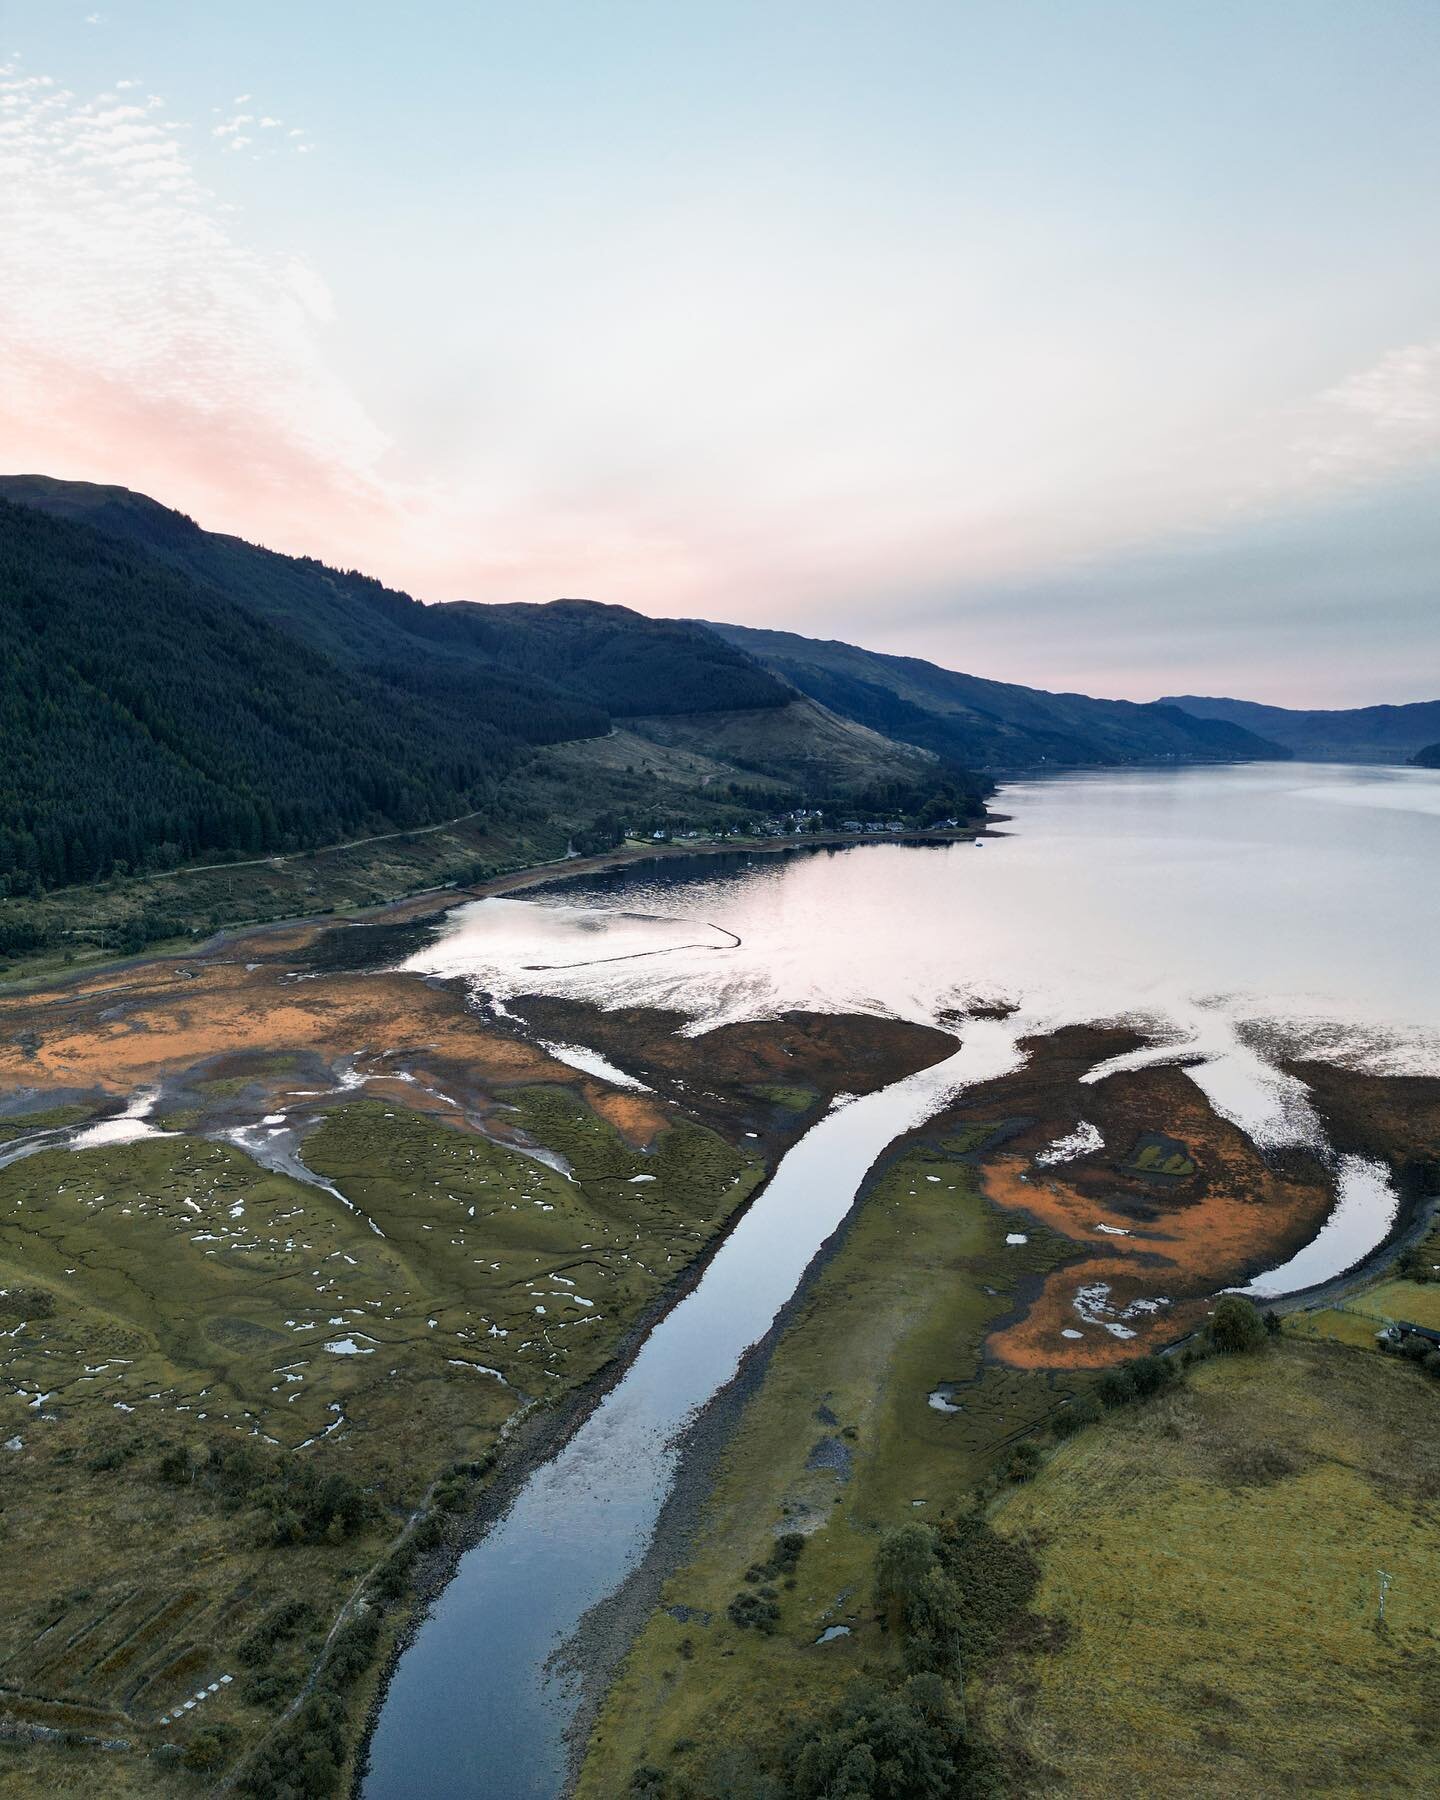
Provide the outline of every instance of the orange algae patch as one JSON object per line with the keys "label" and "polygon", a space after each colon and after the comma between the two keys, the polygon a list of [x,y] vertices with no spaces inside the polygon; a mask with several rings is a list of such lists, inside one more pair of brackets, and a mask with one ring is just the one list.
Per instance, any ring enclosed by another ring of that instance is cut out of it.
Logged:
{"label": "orange algae patch", "polygon": [[1000,1360],[1022,1367],[1094,1368],[1181,1335],[1201,1323],[1218,1289],[1239,1283],[1258,1266],[1280,1261],[1297,1237],[1317,1230],[1333,1203],[1325,1184],[1285,1180],[1253,1153],[1242,1183],[1232,1145],[1220,1156],[1215,1131],[1188,1119],[1191,1143],[1204,1136],[1200,1157],[1219,1165],[1197,1193],[1136,1192],[1136,1182],[1113,1167],[1086,1168],[1067,1178],[1013,1155],[998,1158],[981,1170],[982,1190],[998,1207],[1027,1216],[1095,1254],[1051,1272],[1023,1318],[993,1334],[988,1347]]}
{"label": "orange algae patch", "polygon": [[[966,1103],[971,1117],[980,1106],[1029,1115],[1032,1123],[978,1170],[983,1193],[1023,1233],[1027,1219],[1075,1244],[1075,1259],[1047,1273],[1016,1319],[993,1332],[987,1349],[1002,1362],[1026,1368],[1079,1369],[1100,1367],[1172,1340],[1199,1326],[1218,1292],[1283,1261],[1320,1228],[1334,1203],[1323,1169],[1304,1156],[1291,1156],[1276,1168],[1235,1125],[1219,1116],[1183,1070],[1167,1066],[1116,1074],[1090,1085],[1080,1079],[1094,1052],[1063,1034],[1038,1046],[1030,1067]],[[1034,1160],[1051,1142],[1074,1130],[1079,1118],[1099,1129],[1104,1147],[1059,1164]]]}
{"label": "orange algae patch", "polygon": [[586,1085],[584,1090],[586,1100],[593,1110],[630,1142],[640,1148],[647,1147],[671,1121],[660,1104],[644,1096]]}
{"label": "orange algae patch", "polygon": [[182,969],[158,963],[93,988],[63,990],[55,995],[0,1003],[0,1085],[31,1088],[76,1087],[125,1092],[223,1053],[312,1051],[333,1059],[355,1053],[427,1052],[461,1067],[469,1076],[493,1083],[573,1079],[573,1073],[534,1047],[482,1029],[454,996],[411,978],[384,974],[315,976],[266,964],[248,970],[238,963],[200,964]]}

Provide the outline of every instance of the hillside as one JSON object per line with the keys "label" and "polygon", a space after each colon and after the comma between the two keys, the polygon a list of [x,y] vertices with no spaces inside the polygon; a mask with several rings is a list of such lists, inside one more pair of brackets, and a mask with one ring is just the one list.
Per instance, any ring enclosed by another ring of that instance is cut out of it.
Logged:
{"label": "hillside", "polygon": [[[503,697],[551,695],[557,687],[614,717],[782,705],[788,697],[782,686],[745,655],[696,624],[648,618],[625,608],[571,600],[547,604],[428,606],[357,571],[333,569],[311,558],[288,556],[201,528],[191,519],[127,489],[25,475],[0,477],[0,497],[128,542],[335,660],[404,687],[462,720],[476,707],[498,709]],[[474,678],[483,671],[484,687],[477,696]]]}
{"label": "hillside", "polygon": [[232,923],[370,903],[618,843],[624,831],[728,831],[803,803],[890,817],[981,816],[987,782],[824,710],[704,627],[579,600],[533,605],[428,607],[365,578],[204,532],[190,520],[131,492],[21,477],[0,481],[0,625],[7,651],[0,673],[0,958],[80,961],[161,941],[192,940]]}
{"label": "hillside", "polygon": [[1181,709],[1196,718],[1233,725],[1270,738],[1298,757],[1315,760],[1403,762],[1440,737],[1440,700],[1339,710],[1298,710],[1227,698],[1186,695],[1168,698],[1163,704]]}
{"label": "hillside", "polygon": [[1410,757],[1409,761],[1412,766],[1430,769],[1440,769],[1440,741],[1423,747]]}
{"label": "hillside", "polygon": [[[420,826],[481,808],[522,827],[534,805],[511,781],[536,746],[604,737],[615,718],[723,709],[725,718],[792,713],[793,691],[704,628],[575,600],[544,606],[430,608],[365,578],[205,532],[188,519],[128,490],[13,476],[0,482],[0,614],[8,650],[0,681],[0,892],[16,895],[197,860],[289,852],[361,834]],[[568,810],[583,827],[614,800],[580,785]]]}
{"label": "hillside", "polygon": [[716,624],[717,633],[835,713],[968,766],[994,772],[1042,766],[1089,766],[1179,760],[1196,761],[1262,759],[1290,754],[1238,723],[1201,719],[1168,704],[1100,700],[1077,694],[1055,694],[951,671],[919,659],[872,652],[834,640],[812,640],[790,633]]}
{"label": "hillside", "polygon": [[322,842],[356,830],[429,822],[490,800],[520,746],[603,733],[609,720],[601,710],[536,684],[503,678],[488,690],[480,683],[468,705],[448,707],[335,662],[169,566],[97,532],[0,501],[0,611],[6,646],[0,683],[0,877],[14,893],[230,850],[252,854]]}

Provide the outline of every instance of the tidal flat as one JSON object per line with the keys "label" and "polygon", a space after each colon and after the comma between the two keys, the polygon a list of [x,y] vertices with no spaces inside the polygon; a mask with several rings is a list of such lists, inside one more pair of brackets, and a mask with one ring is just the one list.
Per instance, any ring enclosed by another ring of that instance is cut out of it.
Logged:
{"label": "tidal flat", "polygon": [[[969,1090],[884,1155],[761,1354],[725,1444],[712,1459],[684,1547],[673,1544],[657,1602],[598,1710],[575,1791],[594,1800],[647,1780],[656,1795],[705,1796],[721,1763],[741,1787],[779,1778],[787,1747],[835,1711],[857,1678],[882,1686],[904,1679],[904,1648],[874,1597],[874,1559],[883,1534],[913,1520],[1013,1542],[1035,1566],[1036,1613],[1020,1607],[966,1664],[976,1735],[1014,1793],[1042,1792],[1074,1766],[1081,1791],[1146,1792],[1177,1778],[1181,1762],[1124,1753],[1121,1720],[1144,1713],[1143,1743],[1168,1705],[1173,1742],[1194,1751],[1204,1709],[1184,1696],[1185,1670],[1221,1654],[1218,1644],[1161,1643],[1181,1599],[1159,1604],[1098,1523],[1090,1532],[1067,1516],[1080,1503],[1130,1513],[1166,1503],[1168,1474],[1150,1479],[1142,1462],[1163,1440],[1163,1419],[1208,1420],[1211,1436],[1237,1401],[1254,1416],[1231,1416],[1211,1450],[1212,1478],[1260,1557],[1270,1514],[1248,1506],[1244,1458],[1259,1468],[1295,1385],[1316,1396],[1296,1417],[1320,1425],[1326,1367],[1311,1377],[1281,1348],[1244,1379],[1212,1367],[1162,1415],[1091,1427],[1027,1488],[1051,1429],[1104,1372],[1201,1330],[1222,1284],[1270,1266],[1316,1230],[1331,1202],[1324,1169],[1306,1156],[1264,1157],[1178,1069],[1120,1069],[1096,1083],[1082,1078],[1135,1046],[1129,1031],[1080,1028],[1029,1044],[1022,1069]],[[1388,1406],[1393,1420],[1375,1457],[1375,1485],[1276,1496],[1292,1511],[1323,1500],[1327,1532],[1353,1507],[1350,1575],[1392,1543],[1407,1502],[1386,1500],[1382,1466],[1429,1468],[1429,1449],[1405,1450],[1405,1432],[1430,1427],[1436,1396],[1373,1355],[1374,1328],[1390,1315],[1432,1320],[1434,1289],[1362,1283],[1345,1311],[1295,1309],[1286,1331],[1365,1346],[1367,1367],[1336,1370],[1349,1409],[1332,1429],[1357,1427],[1366,1406]],[[1364,1081],[1330,1069],[1325,1102],[1341,1143],[1342,1094],[1371,1122],[1356,1146],[1387,1159],[1401,1192],[1420,1193],[1427,1177],[1421,1148],[1440,1131],[1440,1082],[1383,1083],[1390,1113],[1374,1107]],[[1137,1659],[1120,1624],[1141,1611],[1149,1621],[1146,1654]],[[1108,1710],[1083,1727],[1081,1695],[1098,1676]],[[775,1572],[776,1548],[795,1533],[805,1545],[783,1582]],[[1349,1724],[1327,1735],[1357,1767],[1363,1742]],[[1403,1714],[1424,1686],[1418,1675],[1387,1697]],[[1256,1639],[1257,1654],[1283,1665],[1282,1639]],[[1435,1584],[1426,1583],[1414,1621],[1434,1618]],[[1131,1458],[1125,1482],[1099,1479],[1119,1455]],[[1212,1555],[1233,1527],[1209,1516]],[[1050,1535],[1065,1545],[1063,1565],[1046,1553]],[[1157,1511],[1154,1530],[1168,1544],[1169,1516]],[[1084,1609],[1071,1604],[1080,1582],[1092,1584]]]}
{"label": "tidal flat", "polygon": [[[783,1094],[721,1084],[693,1107],[679,1075],[663,1098],[586,1076],[475,1009],[458,985],[392,975],[349,953],[357,928],[266,931],[211,956],[136,966],[0,1002],[0,1058],[7,1095],[0,1174],[1,1527],[8,1575],[0,1674],[11,1739],[0,1758],[0,1791],[143,1792],[172,1783],[167,1757],[236,1768],[279,1730],[317,1672],[346,1699],[342,1760],[417,1591],[444,1570],[450,1542],[502,1473],[517,1420],[565,1417],[735,1218],[858,1049],[883,1084],[949,1049],[946,1035],[862,1020],[751,1027],[735,1053],[787,1071]],[[97,1119],[129,1140],[75,1145]]]}
{"label": "tidal flat", "polygon": [[[629,1603],[570,1643],[599,1723],[579,1779],[586,1792],[622,1791],[644,1757],[684,1794],[708,1745],[749,1745],[747,1710],[773,1691],[800,1717],[822,1712],[846,1674],[895,1664],[867,1587],[875,1544],[897,1520],[959,1521],[1044,1427],[1116,1366],[1202,1328],[1218,1291],[1283,1271],[1331,1224],[1347,1157],[1377,1170],[1366,1255],[1380,1265],[1426,1222],[1440,1117],[1433,1078],[1318,1060],[1293,1032],[1263,1066],[1318,1126],[1271,1141],[1233,1113],[1216,1070],[1255,1071],[1247,1023],[1184,1034],[1135,1011],[1017,1009],[956,923],[958,904],[1009,878],[998,855],[889,846],[784,858],[703,858],[643,871],[644,917],[624,886],[461,912],[436,933],[432,899],[365,922],[270,927],[180,958],[94,971],[47,990],[0,996],[0,1350],[10,1371],[0,1468],[13,1605],[0,1675],[13,1731],[0,1782],[106,1793],[174,1784],[167,1760],[247,1775],[279,1745],[321,1756],[350,1781],[361,1720],[433,1683],[424,1657],[394,1656],[476,1588],[461,1559],[538,1473],[549,1480],[651,1347],[652,1399],[695,1378],[675,1419],[704,1454],[652,1468],[660,1531],[624,1580]],[[806,1546],[776,1590],[773,1632],[737,1625],[729,1609],[789,1534]],[[1339,1290],[1287,1326],[1360,1343],[1367,1335],[1338,1254]],[[757,1253],[673,1334],[664,1328],[753,1223]],[[499,1738],[474,1722],[483,1671],[455,1658],[467,1751],[495,1769]],[[543,1684],[516,1676],[486,1701],[513,1722]],[[607,1488],[571,1550],[582,1561],[619,1512]],[[929,891],[928,925],[896,937],[899,904]],[[539,1531],[511,1560],[543,1572],[552,1541]],[[682,951],[615,963],[635,935]],[[503,956],[463,934],[495,920]],[[605,1591],[595,1568],[550,1587]],[[408,1738],[375,1766],[408,1769]]]}

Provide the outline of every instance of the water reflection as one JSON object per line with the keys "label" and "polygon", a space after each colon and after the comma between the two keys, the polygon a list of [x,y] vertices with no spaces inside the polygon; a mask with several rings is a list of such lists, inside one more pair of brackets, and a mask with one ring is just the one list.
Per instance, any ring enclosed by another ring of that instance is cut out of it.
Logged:
{"label": "water reflection", "polygon": [[[1306,1090],[1281,1059],[1308,1051],[1380,1068],[1440,1073],[1440,960],[1430,955],[1440,891],[1440,778],[1413,771],[1270,767],[1112,774],[1012,785],[999,796],[1014,835],[987,848],[878,845],[777,857],[711,857],[651,866],[458,908],[436,940],[403,965],[420,973],[465,977],[498,1001],[537,990],[594,1003],[672,1008],[696,1031],[792,1009],[869,1012],[930,1022],[981,1003],[1009,1002],[1010,1017],[969,1021],[957,1056],[891,1088],[830,1111],[791,1152],[694,1291],[650,1336],[626,1377],[556,1459],[533,1475],[504,1519],[472,1553],[399,1664],[380,1717],[364,1792],[373,1800],[424,1793],[509,1800],[559,1792],[574,1694],[546,1663],[592,1603],[613,1590],[644,1553],[675,1469],[675,1431],[725,1382],[789,1296],[815,1249],[843,1218],[869,1162],[901,1131],[929,1116],[955,1089],[1017,1066],[1022,1038],[1077,1022],[1126,1018],[1145,1024],[1151,1046],[1106,1068],[1181,1059],[1215,1106],[1263,1142],[1324,1144]],[[1255,1284],[1261,1294],[1296,1287],[1352,1264],[1387,1226],[1394,1196],[1373,1164],[1335,1158],[1338,1204],[1329,1224],[1290,1264]],[[1131,1333],[1099,1284],[1089,1303],[1117,1336]]]}

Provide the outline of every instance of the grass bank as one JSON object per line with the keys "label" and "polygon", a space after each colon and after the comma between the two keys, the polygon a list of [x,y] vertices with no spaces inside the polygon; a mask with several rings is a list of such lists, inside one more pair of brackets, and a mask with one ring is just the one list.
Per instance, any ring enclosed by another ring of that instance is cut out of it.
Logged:
{"label": "grass bank", "polygon": [[[1070,1246],[1041,1227],[1012,1245],[1003,1218],[981,1198],[968,1154],[989,1134],[984,1130],[911,1147],[875,1175],[836,1252],[816,1276],[785,1332],[725,1454],[691,1558],[666,1585],[662,1607],[644,1628],[605,1703],[578,1782],[584,1800],[622,1794],[642,1764],[662,1771],[676,1793],[700,1792],[706,1769],[720,1751],[772,1738],[781,1725],[820,1716],[860,1670],[894,1668],[898,1647],[871,1606],[870,1573],[881,1533],[908,1520],[939,1521],[961,1509],[1003,1445],[1052,1411],[1072,1389],[1045,1376],[985,1364],[981,1347],[987,1332]],[[757,1591],[745,1571],[770,1560],[781,1534],[804,1533],[806,1549],[776,1594],[773,1630],[738,1623],[729,1610],[738,1596]]]}
{"label": "grass bank", "polygon": [[516,1124],[569,1165],[573,1180],[522,1153],[381,1100],[334,1105],[305,1141],[306,1161],[335,1191],[269,1172],[228,1145],[183,1135],[80,1151],[46,1150],[0,1171],[0,1535],[9,1576],[0,1637],[0,1710],[20,1737],[0,1747],[0,1792],[119,1793],[174,1782],[174,1758],[233,1765],[274,1728],[320,1661],[340,1709],[329,1735],[306,1724],[336,1781],[377,1665],[409,1603],[411,1550],[382,1568],[417,1505],[433,1507],[418,1548],[436,1548],[484,1485],[501,1433],[527,1403],[556,1404],[594,1378],[632,1326],[746,1200],[764,1173],[759,1157],[680,1119],[642,1154],[569,1088],[534,1083],[505,1093]]}
{"label": "grass bank", "polygon": [[[1043,1571],[1038,1604],[1069,1624],[1059,1647],[1014,1661],[986,1688],[980,1717],[1025,1748],[1038,1773],[1031,1791],[1126,1796],[1251,1793],[1418,1794],[1433,1791],[1435,1671],[1440,1665],[1440,1573],[1432,1556],[1440,1469],[1440,1390],[1410,1367],[1339,1343],[1286,1338],[1254,1357],[1219,1357],[1198,1367],[1182,1390],[1111,1416],[1056,1452],[1033,1482],[1009,1495],[993,1515],[998,1531],[1034,1546]],[[1379,1571],[1391,1576],[1384,1629],[1378,1627]]]}

